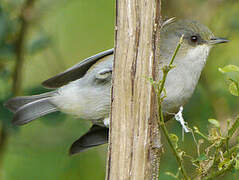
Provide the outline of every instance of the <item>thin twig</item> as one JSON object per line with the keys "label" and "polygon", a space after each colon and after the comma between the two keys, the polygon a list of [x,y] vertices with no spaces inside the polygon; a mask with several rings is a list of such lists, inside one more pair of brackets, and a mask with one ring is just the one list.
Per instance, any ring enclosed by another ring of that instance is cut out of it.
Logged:
{"label": "thin twig", "polygon": [[161,128],[168,142],[173,153],[176,158],[177,162],[179,166],[179,169],[183,176],[185,180],[186,180],[190,179],[187,174],[185,169],[184,168],[183,164],[182,159],[179,154],[177,150],[174,146],[172,141],[171,140],[165,124],[164,122],[163,111],[162,113],[161,103],[163,98],[161,96],[162,91],[163,91],[167,76],[169,71],[173,68],[172,66],[175,58],[181,46],[183,40],[183,36],[182,36],[176,48],[174,53],[168,66],[163,67],[163,76],[162,80],[159,84],[157,94],[159,106],[158,105],[159,119],[159,125]]}
{"label": "thin twig", "polygon": [[[35,0],[27,0],[24,4],[22,8],[21,12],[19,16],[21,22],[20,27],[20,31],[18,35],[18,37],[15,43],[15,48],[16,62],[13,77],[12,93],[13,92],[15,96],[20,94],[21,92],[22,86],[21,88],[22,78],[22,73],[24,58],[24,41],[26,32],[28,27],[28,23],[25,18],[25,13],[33,4]],[[8,132],[5,128],[1,127],[0,134],[0,165],[2,165],[2,162],[4,154],[8,140]],[[1,126],[3,126],[2,123]]]}
{"label": "thin twig", "polygon": [[164,122],[163,113],[161,107],[159,108],[160,118],[160,126],[162,130],[165,137],[166,137],[167,141],[169,144],[173,153],[176,158],[177,162],[179,166],[179,170],[180,170],[185,180],[191,179],[187,176],[186,170],[184,168],[182,159],[178,153],[177,149],[174,146],[171,140],[165,124]]}
{"label": "thin twig", "polygon": [[21,94],[22,88],[22,78],[24,59],[24,43],[26,35],[29,25],[29,20],[27,19],[31,12],[35,0],[26,0],[26,1],[23,6],[19,16],[20,20],[20,29],[18,37],[15,44],[16,62],[13,77],[13,85],[12,90],[14,95],[16,96]]}
{"label": "thin twig", "polygon": [[235,161],[233,160],[231,160],[230,164],[225,168],[224,168],[221,170],[215,172],[215,171],[208,176],[207,176],[203,179],[207,180],[211,180],[222,175],[226,172],[232,169],[234,165]]}
{"label": "thin twig", "polygon": [[170,62],[168,66],[164,66],[163,69],[163,76],[162,81],[157,93],[158,93],[159,96],[160,94],[159,98],[161,98],[161,94],[164,88],[165,82],[166,82],[166,78],[168,73],[172,68],[173,63],[177,53],[178,53],[179,48],[180,49],[183,39],[184,34],[183,36],[182,34],[182,37],[181,37],[179,42],[175,50]]}
{"label": "thin twig", "polygon": [[[223,156],[226,157],[224,156],[230,157],[233,152],[238,151],[239,147],[237,146],[235,146],[230,149],[229,148],[229,141],[232,137],[238,128],[239,126],[239,116],[236,120],[228,130],[227,133],[227,137],[225,139],[221,140],[221,141],[217,147],[217,149],[219,149],[224,145],[226,145],[226,151]],[[215,158],[214,159],[213,166],[214,166],[218,163],[220,162],[220,158]],[[215,157],[216,157],[216,153],[215,152]]]}

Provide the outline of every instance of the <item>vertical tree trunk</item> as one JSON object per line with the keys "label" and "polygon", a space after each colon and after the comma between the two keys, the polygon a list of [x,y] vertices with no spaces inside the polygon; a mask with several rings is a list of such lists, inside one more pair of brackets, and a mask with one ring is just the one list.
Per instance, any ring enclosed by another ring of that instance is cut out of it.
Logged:
{"label": "vertical tree trunk", "polygon": [[115,56],[113,77],[112,100],[111,121],[109,143],[107,174],[106,180],[126,180],[130,179],[141,180],[145,180],[158,179],[160,145],[160,135],[158,131],[157,116],[157,103],[155,94],[149,78],[157,79],[159,63],[159,46],[160,10],[160,0],[118,0],[116,4],[117,9]]}

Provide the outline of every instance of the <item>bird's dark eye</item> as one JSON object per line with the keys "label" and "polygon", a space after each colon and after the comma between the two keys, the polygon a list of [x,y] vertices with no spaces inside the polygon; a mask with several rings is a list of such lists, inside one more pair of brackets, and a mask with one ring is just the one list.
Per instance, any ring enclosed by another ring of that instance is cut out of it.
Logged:
{"label": "bird's dark eye", "polygon": [[198,37],[196,36],[191,36],[191,41],[195,43],[198,41]]}

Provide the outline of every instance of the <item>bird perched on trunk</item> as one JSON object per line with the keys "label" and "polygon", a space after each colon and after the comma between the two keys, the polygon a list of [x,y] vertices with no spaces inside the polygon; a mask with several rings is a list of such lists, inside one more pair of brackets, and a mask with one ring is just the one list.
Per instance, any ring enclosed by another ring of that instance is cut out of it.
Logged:
{"label": "bird perched on trunk", "polygon": [[[114,58],[113,49],[111,49],[85,59],[71,68],[43,82],[43,86],[47,88],[56,89],[50,92],[38,95],[17,97],[11,99],[6,102],[5,106],[14,113],[13,123],[17,125],[22,125],[47,114],[58,111],[70,114],[80,118],[90,120],[93,124],[89,131],[72,144],[70,150],[70,154],[74,154],[95,146],[102,144],[107,143],[108,135],[109,118],[111,98],[111,87],[113,60]],[[188,20],[178,20],[164,25],[160,31],[160,60],[163,64],[167,65],[170,61],[180,38],[183,34],[183,41],[174,61],[175,68],[170,71],[165,82],[165,88],[167,96],[162,103],[162,109],[165,115],[178,112],[180,106],[184,105],[192,95],[197,84],[202,70],[206,62],[211,47],[216,44],[228,42],[228,40],[221,38],[216,38],[208,28],[196,21]],[[158,77],[162,77],[162,72],[160,72]]]}

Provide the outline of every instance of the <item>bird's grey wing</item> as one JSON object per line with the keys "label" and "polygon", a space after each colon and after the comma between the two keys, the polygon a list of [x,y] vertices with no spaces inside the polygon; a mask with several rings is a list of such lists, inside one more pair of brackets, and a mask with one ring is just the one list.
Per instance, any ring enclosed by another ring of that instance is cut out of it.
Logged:
{"label": "bird's grey wing", "polygon": [[54,88],[58,88],[69,83],[70,82],[78,79],[84,76],[84,74],[88,71],[90,67],[96,63],[98,61],[105,57],[113,54],[114,49],[110,49],[106,51],[105,51],[90,57],[84,60],[70,68],[63,72],[43,82],[42,85],[47,88],[54,89]]}
{"label": "bird's grey wing", "polygon": [[93,125],[87,133],[83,135],[71,145],[71,147],[69,153],[71,155],[82,152],[83,151],[90,148],[107,143],[108,141],[108,137],[109,129],[106,127],[99,126],[97,125]]}

